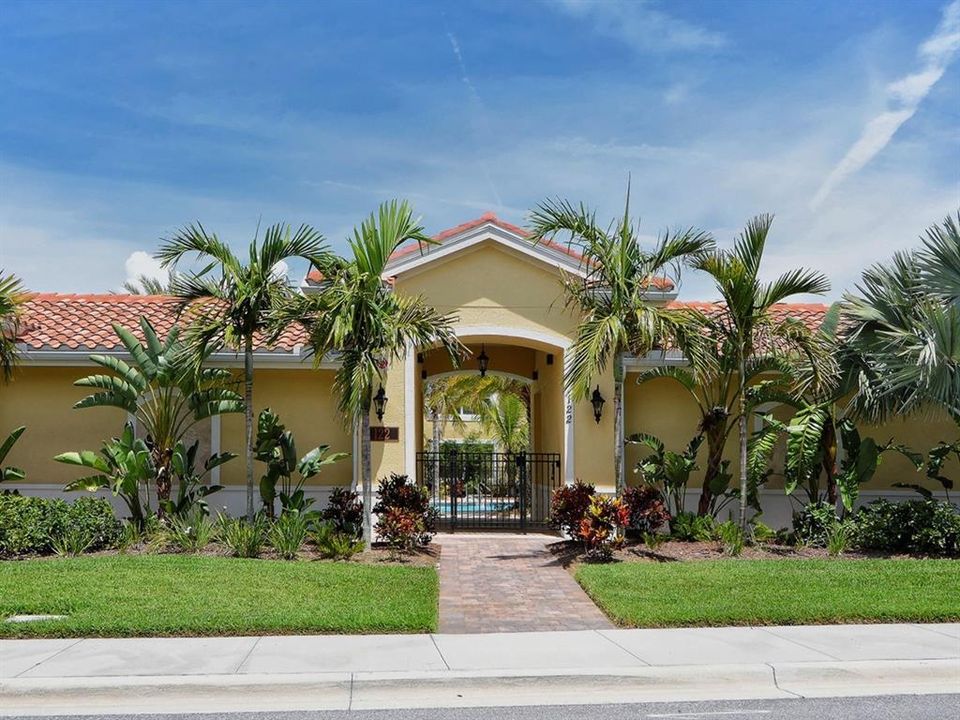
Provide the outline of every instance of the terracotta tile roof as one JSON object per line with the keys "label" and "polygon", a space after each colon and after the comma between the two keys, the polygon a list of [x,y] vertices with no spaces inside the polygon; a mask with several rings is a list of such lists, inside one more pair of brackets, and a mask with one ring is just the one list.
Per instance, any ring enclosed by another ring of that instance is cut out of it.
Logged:
{"label": "terracotta tile roof", "polygon": [[[780,303],[772,306],[771,310],[776,319],[783,320],[790,318],[802,321],[810,330],[817,330],[823,322],[825,316],[829,309],[829,305],[818,303]],[[723,304],[714,302],[696,301],[673,301],[668,307],[681,307],[695,309],[707,314],[723,311]]]}
{"label": "terracotta tile roof", "polygon": [[[104,294],[74,294],[40,293],[31,295],[27,301],[20,329],[20,341],[30,349],[96,351],[116,349],[121,346],[112,328],[114,322],[134,332],[137,337],[143,339],[139,327],[140,316],[146,316],[160,335],[165,335],[176,321],[177,299],[167,296]],[[296,345],[306,345],[306,334],[302,327],[296,326],[286,331],[271,350],[292,352]]]}
{"label": "terracotta tile roof", "polygon": [[[165,334],[176,321],[176,300],[168,296],[156,296],[105,294],[72,294],[42,293],[32,295],[27,303],[20,329],[20,340],[30,350],[73,350],[89,352],[117,349],[120,344],[110,324],[115,322],[131,330],[140,338],[139,321],[141,316],[147,316],[160,334]],[[783,318],[792,317],[800,320],[812,329],[818,328],[829,308],[823,304],[780,304],[774,306],[774,313]],[[292,353],[295,347],[307,345],[307,335],[301,326],[292,326],[270,350]],[[677,302],[670,306],[695,308],[705,312],[718,311],[722,306],[715,303],[695,301]]]}
{"label": "terracotta tile roof", "polygon": [[[477,218],[442,231],[433,237],[434,242],[439,243],[488,223],[522,237],[528,237],[529,233],[523,228],[505,221],[492,212],[487,212]],[[583,256],[573,247],[553,240],[543,239],[540,244],[567,255],[579,262]],[[390,260],[394,261],[420,251],[420,247],[417,243],[413,242],[400,248],[392,254]],[[659,290],[668,291],[673,289],[674,285],[668,278],[657,277],[652,280],[651,284]],[[315,267],[306,275],[307,284],[319,284],[323,278],[322,274]]]}

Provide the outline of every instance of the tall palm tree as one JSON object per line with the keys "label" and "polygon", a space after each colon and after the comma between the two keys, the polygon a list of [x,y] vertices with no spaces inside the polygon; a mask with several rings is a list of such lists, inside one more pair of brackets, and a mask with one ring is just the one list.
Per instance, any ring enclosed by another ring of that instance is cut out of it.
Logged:
{"label": "tall palm tree", "polygon": [[773,312],[774,306],[800,294],[821,294],[829,290],[829,282],[822,273],[804,269],[791,270],[770,282],[760,281],[761,265],[768,235],[773,219],[772,215],[760,215],[750,220],[730,250],[713,249],[701,252],[691,265],[710,275],[722,300],[716,311],[706,316],[711,340],[716,339],[719,352],[732,358],[737,370],[737,390],[739,442],[740,527],[746,528],[749,487],[747,456],[748,434],[748,396],[747,385],[756,365],[783,359],[805,358],[815,370],[814,380],[822,376],[821,369],[831,361],[825,347],[818,340],[818,336],[797,319],[780,317]]}
{"label": "tall palm tree", "polygon": [[[705,316],[699,316],[698,321],[702,323],[705,335],[720,348],[716,355],[716,363],[700,369],[675,366],[660,366],[641,373],[636,382],[640,384],[662,378],[670,379],[680,385],[695,403],[700,417],[698,430],[706,439],[707,457],[697,510],[698,516],[716,512],[718,500],[729,486],[732,477],[728,470],[729,463],[723,456],[730,433],[739,425],[740,389],[737,358],[723,350],[731,346],[725,335],[730,326],[725,324],[714,324]],[[751,362],[747,364],[746,380],[748,387],[746,408],[749,415],[755,407],[769,401],[794,400],[789,394],[789,374],[780,362],[765,359],[761,362]],[[782,373],[778,381],[755,382],[762,374],[771,372]]]}
{"label": "tall palm tree", "polygon": [[321,233],[304,224],[293,233],[289,225],[277,224],[267,228],[260,243],[257,233],[249,245],[246,263],[214,234],[209,234],[199,223],[184,227],[163,243],[157,255],[165,267],[173,267],[184,258],[193,254],[205,265],[199,272],[177,272],[170,290],[181,299],[181,311],[190,308],[191,323],[184,335],[199,368],[201,361],[211,352],[226,348],[243,354],[245,391],[245,459],[246,465],[247,517],[252,520],[255,513],[255,490],[253,464],[254,435],[253,404],[253,352],[255,344],[267,331],[277,329],[273,312],[295,295],[287,278],[275,270],[279,263],[299,257],[320,268],[330,262],[331,256]]}
{"label": "tall palm tree", "polygon": [[390,257],[400,245],[411,240],[423,243],[431,242],[406,202],[391,201],[383,204],[357,227],[349,241],[351,257],[330,262],[321,267],[326,282],[320,294],[300,297],[288,304],[281,317],[302,319],[310,334],[310,341],[317,363],[328,353],[336,353],[341,363],[334,378],[340,411],[351,420],[361,439],[364,542],[369,546],[372,541],[371,509],[373,504],[370,435],[370,409],[375,388],[384,382],[386,369],[390,362],[402,359],[411,348],[440,344],[456,359],[464,351],[454,332],[454,318],[436,311],[421,298],[395,293],[383,275]]}
{"label": "tall palm tree", "polygon": [[[569,234],[568,244],[580,251],[584,277],[567,273],[563,277],[566,307],[578,310],[581,316],[565,371],[565,384],[577,401],[588,397],[595,379],[612,363],[614,379],[614,439],[615,479],[618,490],[623,486],[623,406],[624,356],[630,353],[644,356],[653,349],[687,335],[690,319],[685,311],[666,308],[650,296],[656,280],[663,277],[678,281],[681,263],[713,247],[713,242],[708,234],[691,229],[674,234],[664,233],[650,251],[641,247],[638,224],[630,217],[630,189],[628,184],[624,215],[605,228],[598,224],[594,213],[581,204],[577,206],[564,200],[544,201],[531,214],[532,237],[536,242],[563,233]],[[703,354],[696,353],[693,359],[698,363],[708,361]],[[695,339],[691,338],[685,343],[692,351]]]}
{"label": "tall palm tree", "polygon": [[26,297],[21,281],[14,274],[5,274],[0,268],[0,376],[6,383],[10,380],[19,355],[17,344],[20,322]]}
{"label": "tall palm tree", "polygon": [[894,416],[941,408],[960,425],[960,215],[959,211],[955,217],[948,216],[943,222],[928,229],[920,250],[897,253],[889,264],[873,266],[864,272],[856,292],[844,296],[845,327],[843,335],[864,359],[863,379],[857,398],[858,411],[877,423]]}

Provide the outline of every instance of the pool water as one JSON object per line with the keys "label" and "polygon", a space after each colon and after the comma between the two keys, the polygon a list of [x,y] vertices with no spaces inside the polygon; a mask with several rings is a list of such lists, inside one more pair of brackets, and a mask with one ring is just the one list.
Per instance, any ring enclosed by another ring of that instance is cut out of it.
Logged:
{"label": "pool water", "polygon": [[[463,500],[456,503],[457,514],[472,514],[498,512],[508,511],[513,509],[518,505],[514,502],[504,501],[479,501]],[[450,515],[452,511],[452,506],[450,501],[436,501],[431,504],[442,515]]]}

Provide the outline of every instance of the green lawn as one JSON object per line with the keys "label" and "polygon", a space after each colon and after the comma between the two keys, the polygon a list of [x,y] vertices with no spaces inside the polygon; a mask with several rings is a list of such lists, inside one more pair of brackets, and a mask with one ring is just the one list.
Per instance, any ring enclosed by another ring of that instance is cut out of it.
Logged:
{"label": "green lawn", "polygon": [[425,632],[437,629],[438,581],[434,568],[323,562],[296,562],[174,555],[111,556],[0,562],[0,618],[13,614],[67,614],[66,620],[19,624],[0,622],[0,637],[40,637],[319,633]]}
{"label": "green lawn", "polygon": [[631,563],[580,566],[576,573],[577,580],[615,623],[636,627],[699,626],[914,621],[935,622],[960,620],[960,560],[840,560],[738,560],[693,561],[689,562]]}

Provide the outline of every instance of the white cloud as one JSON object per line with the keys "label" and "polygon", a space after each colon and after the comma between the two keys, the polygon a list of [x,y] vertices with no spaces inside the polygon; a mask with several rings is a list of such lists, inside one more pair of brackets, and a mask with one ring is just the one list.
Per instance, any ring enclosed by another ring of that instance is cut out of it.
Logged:
{"label": "white cloud", "polygon": [[143,277],[162,282],[166,282],[168,275],[168,271],[162,267],[161,262],[148,253],[141,250],[138,250],[129,255],[124,264],[126,276],[126,282],[136,285],[141,277]]}
{"label": "white cloud", "polygon": [[926,63],[920,72],[907,75],[886,85],[887,109],[867,122],[859,138],[821,184],[810,203],[811,209],[817,209],[832,192],[846,179],[859,171],[886,147],[899,128],[915,114],[919,106],[942,76],[960,48],[960,0],[953,0],[943,11],[941,21],[931,37],[920,46],[917,53]]}
{"label": "white cloud", "polygon": [[638,50],[658,52],[712,50],[727,45],[726,37],[720,33],[710,31],[657,9],[647,0],[563,0],[552,5],[574,17],[589,20],[596,32],[618,39]]}

